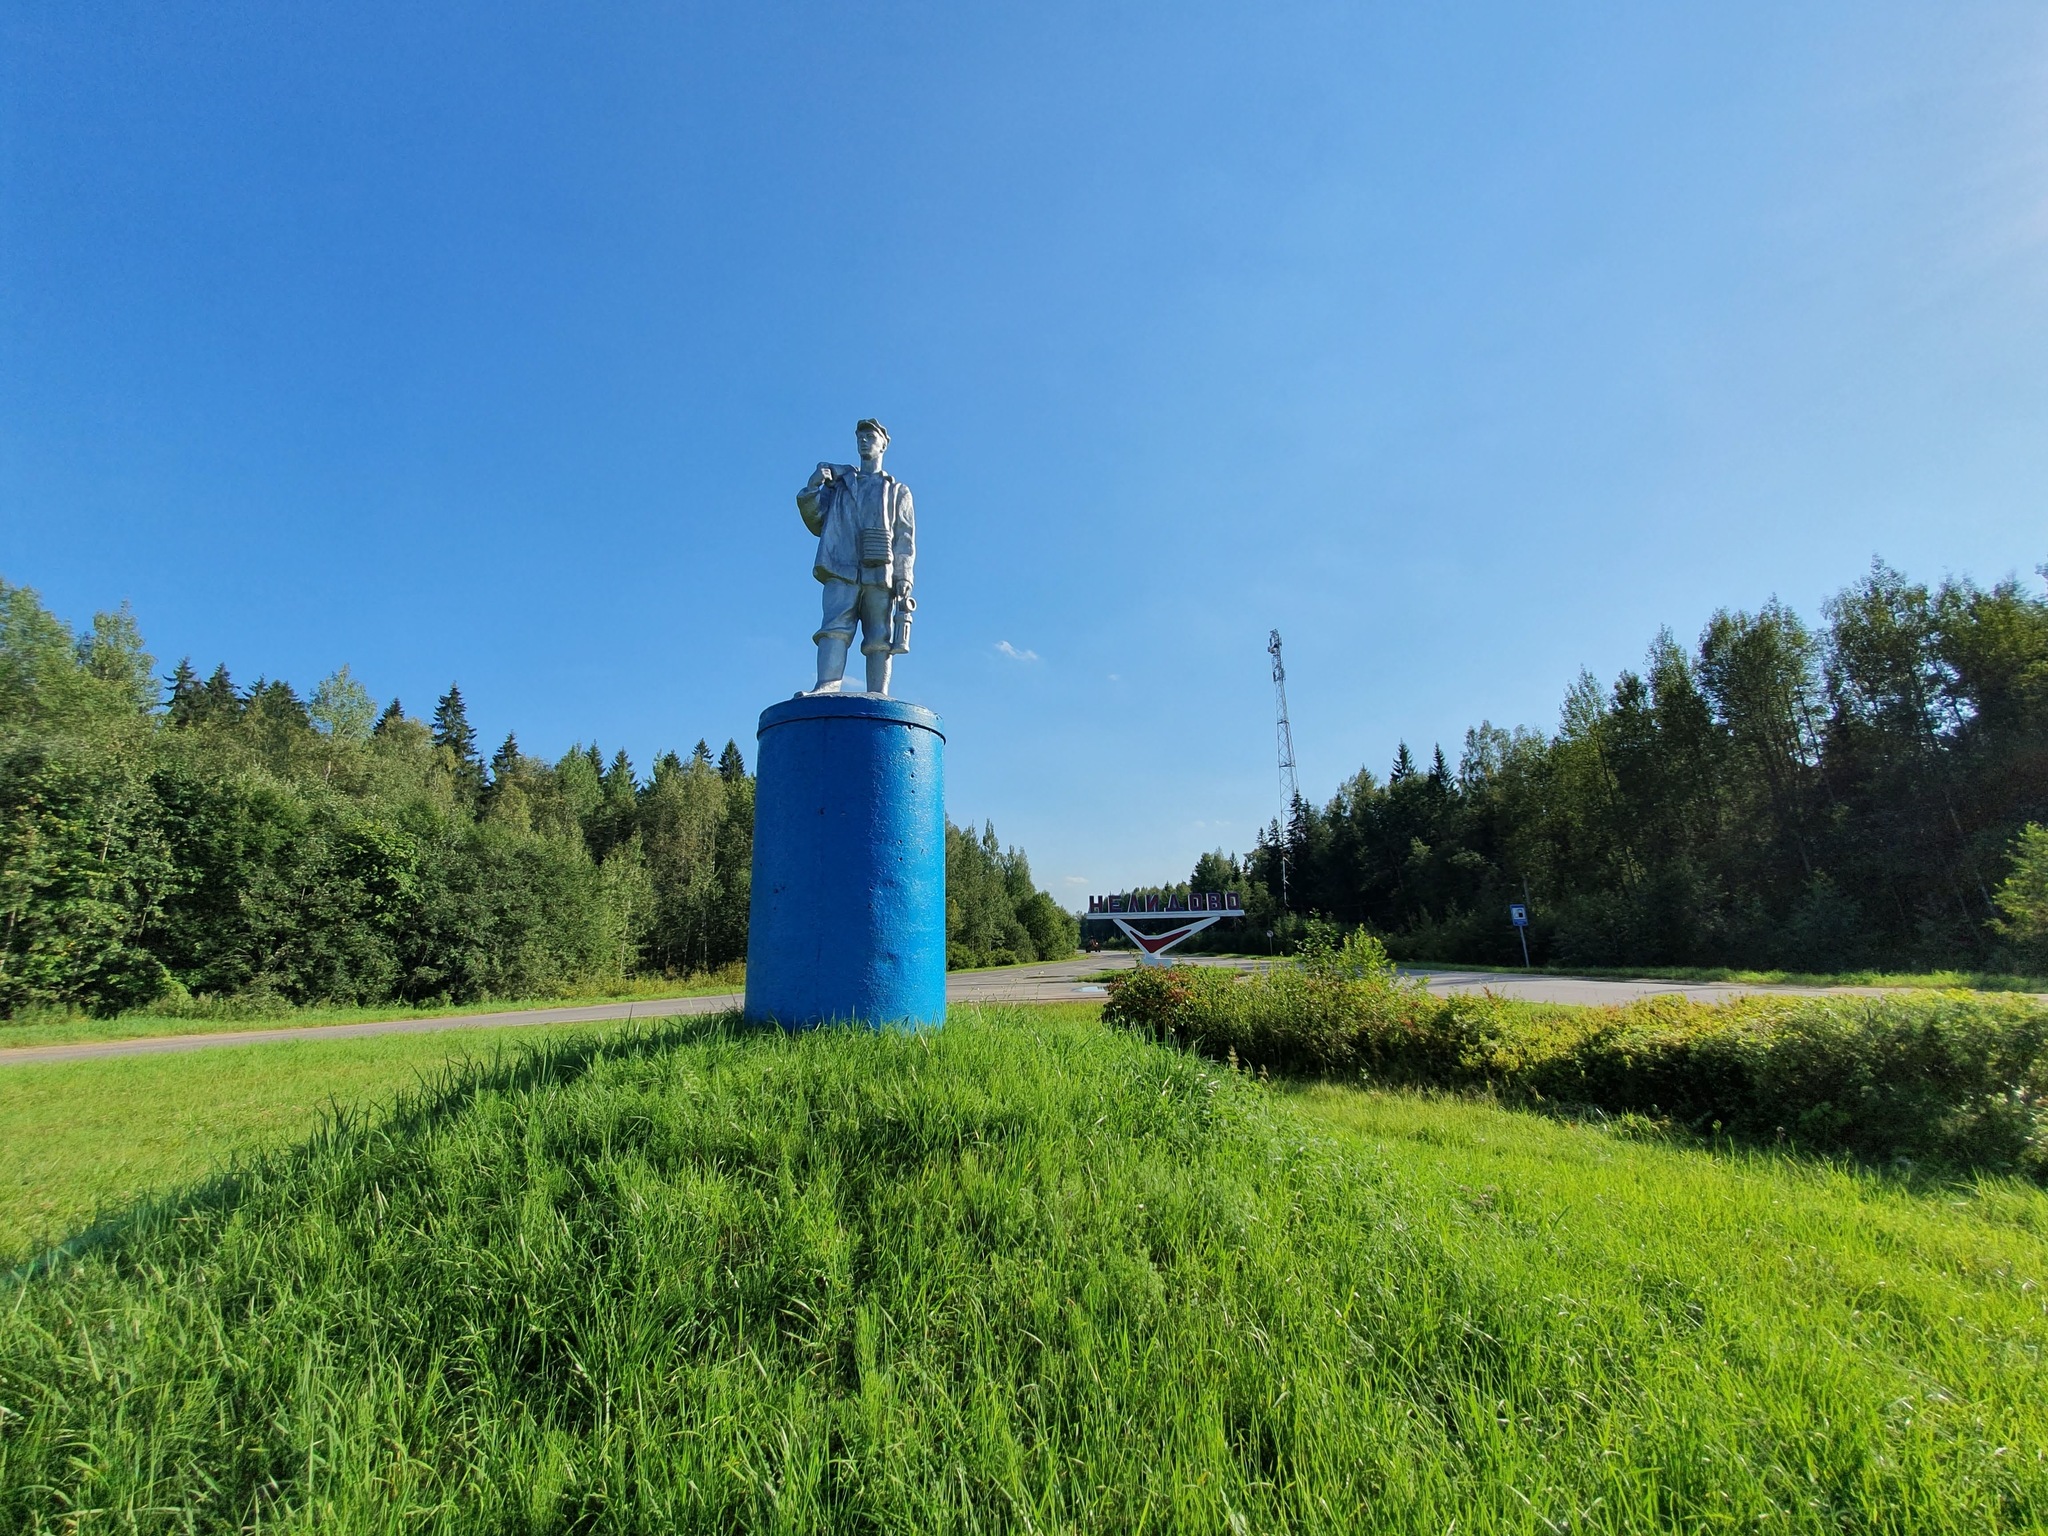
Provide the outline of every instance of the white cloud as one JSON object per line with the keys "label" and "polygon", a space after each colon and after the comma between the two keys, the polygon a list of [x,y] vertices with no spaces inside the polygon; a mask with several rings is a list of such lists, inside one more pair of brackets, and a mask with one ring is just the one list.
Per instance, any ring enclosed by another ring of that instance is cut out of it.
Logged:
{"label": "white cloud", "polygon": [[995,648],[998,653],[1018,661],[1039,661],[1037,653],[1028,649],[1019,650],[1006,640],[997,642]]}
{"label": "white cloud", "polygon": [[1085,885],[1089,883],[1089,877],[1074,875],[1063,877],[1063,883],[1071,885]]}

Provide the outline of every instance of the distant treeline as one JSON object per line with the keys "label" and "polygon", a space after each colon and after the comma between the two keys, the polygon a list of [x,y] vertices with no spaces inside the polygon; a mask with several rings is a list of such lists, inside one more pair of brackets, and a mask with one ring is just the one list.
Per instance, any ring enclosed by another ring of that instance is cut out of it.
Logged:
{"label": "distant treeline", "polygon": [[1244,864],[1212,854],[1194,872],[1198,889],[1234,882],[1255,895],[1265,925],[1285,928],[1311,912],[1380,932],[1405,956],[1520,963],[1507,905],[1528,897],[1536,962],[1771,967],[1817,970],[1944,967],[2048,969],[2048,834],[2028,825],[2048,821],[2048,600],[2010,580],[1988,587],[1953,579],[1931,589],[1881,565],[1827,602],[1817,630],[1775,599],[1756,613],[1717,611],[1690,651],[1665,631],[1651,644],[1644,665],[1604,686],[1586,673],[1567,691],[1557,732],[1474,727],[1454,767],[1440,748],[1423,764],[1402,743],[1386,780],[1362,770],[1323,805],[1297,804],[1287,827],[1274,822]]}
{"label": "distant treeline", "polygon": [[[376,703],[344,666],[303,698],[282,680],[237,687],[224,666],[203,677],[184,661],[163,681],[125,607],[76,636],[28,589],[0,583],[0,1011],[204,1006],[194,998],[242,1008],[323,1002],[452,1001],[594,990],[636,976],[712,971],[745,957],[754,785],[737,744],[660,755],[644,780],[624,754],[581,745],[551,763],[524,753],[510,734],[487,761],[480,755],[460,690],[452,685],[426,721]],[[1071,951],[1074,921],[1034,887],[1022,852],[948,826],[949,962],[978,965]]]}

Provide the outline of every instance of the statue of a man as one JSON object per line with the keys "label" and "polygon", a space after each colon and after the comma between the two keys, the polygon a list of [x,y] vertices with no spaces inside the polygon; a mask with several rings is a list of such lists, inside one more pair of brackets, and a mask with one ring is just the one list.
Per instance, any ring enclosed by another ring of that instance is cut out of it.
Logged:
{"label": "statue of a man", "polygon": [[881,469],[890,435],[871,417],[856,424],[859,466],[821,462],[795,500],[806,527],[819,538],[813,573],[823,585],[823,622],[817,634],[817,692],[840,692],[856,622],[860,625],[868,693],[888,693],[892,657],[907,653],[913,602],[911,597],[915,543],[912,499],[908,488]]}

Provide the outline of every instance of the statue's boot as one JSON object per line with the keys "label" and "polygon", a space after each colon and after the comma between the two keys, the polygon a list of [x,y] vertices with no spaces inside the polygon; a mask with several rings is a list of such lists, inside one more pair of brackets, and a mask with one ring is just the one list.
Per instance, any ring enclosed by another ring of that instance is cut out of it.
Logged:
{"label": "statue's boot", "polygon": [[887,695],[889,688],[892,660],[888,654],[874,655],[866,655],[866,688],[868,693]]}
{"label": "statue's boot", "polygon": [[818,641],[817,680],[814,692],[835,692],[840,691],[847,661],[849,642],[847,638],[829,636]]}

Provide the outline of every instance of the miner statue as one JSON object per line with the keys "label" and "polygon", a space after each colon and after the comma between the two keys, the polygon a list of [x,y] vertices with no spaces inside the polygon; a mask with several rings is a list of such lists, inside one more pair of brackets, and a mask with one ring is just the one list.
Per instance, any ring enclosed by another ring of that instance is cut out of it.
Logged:
{"label": "miner statue", "polygon": [[819,538],[813,573],[823,585],[823,621],[814,637],[817,647],[816,693],[841,692],[849,650],[858,622],[868,694],[888,694],[892,657],[907,653],[914,604],[912,588],[915,541],[912,499],[908,488],[881,469],[890,435],[871,417],[856,424],[857,466],[822,462],[795,499],[806,527]]}

